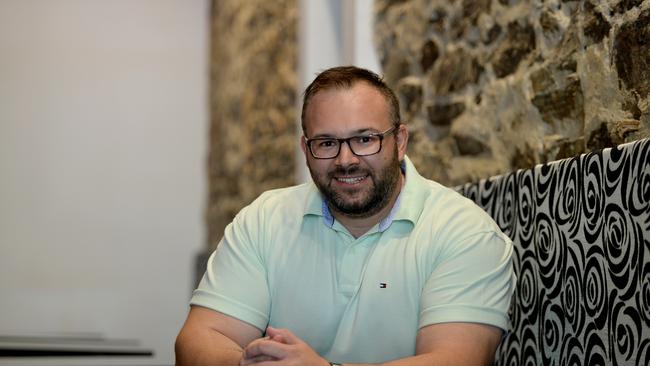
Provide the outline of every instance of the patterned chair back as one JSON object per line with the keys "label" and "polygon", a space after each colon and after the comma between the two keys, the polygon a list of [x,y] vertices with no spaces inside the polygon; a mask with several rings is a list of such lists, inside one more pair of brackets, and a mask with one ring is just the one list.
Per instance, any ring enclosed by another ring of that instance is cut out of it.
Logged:
{"label": "patterned chair back", "polygon": [[459,187],[458,191],[475,202],[490,214],[515,244],[514,265],[518,281],[511,308],[511,330],[503,340],[497,353],[496,365],[650,365],[650,138],[608,149],[538,166]]}

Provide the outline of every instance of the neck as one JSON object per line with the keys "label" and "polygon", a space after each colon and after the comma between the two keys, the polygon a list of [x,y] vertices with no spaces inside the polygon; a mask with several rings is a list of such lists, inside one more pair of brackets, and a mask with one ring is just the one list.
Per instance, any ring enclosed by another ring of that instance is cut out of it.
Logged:
{"label": "neck", "polygon": [[354,217],[343,214],[329,207],[333,217],[338,221],[352,234],[354,238],[358,238],[367,232],[383,219],[387,217],[392,209],[399,195],[404,184],[404,175],[400,173],[399,188],[395,189],[388,203],[378,212],[368,217]]}

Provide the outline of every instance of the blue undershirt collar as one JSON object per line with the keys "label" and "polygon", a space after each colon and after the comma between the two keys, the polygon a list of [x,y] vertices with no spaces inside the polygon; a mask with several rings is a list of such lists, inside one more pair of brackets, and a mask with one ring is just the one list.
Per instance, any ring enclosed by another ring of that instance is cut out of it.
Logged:
{"label": "blue undershirt collar", "polygon": [[[391,224],[400,205],[401,197],[401,190],[395,202],[388,215],[379,222],[378,230],[381,232],[385,231]],[[332,227],[334,223],[334,218],[331,212],[325,199],[321,199],[321,206],[323,218],[324,223],[329,227]],[[406,164],[404,160],[400,161],[400,169],[405,176],[406,170]]]}

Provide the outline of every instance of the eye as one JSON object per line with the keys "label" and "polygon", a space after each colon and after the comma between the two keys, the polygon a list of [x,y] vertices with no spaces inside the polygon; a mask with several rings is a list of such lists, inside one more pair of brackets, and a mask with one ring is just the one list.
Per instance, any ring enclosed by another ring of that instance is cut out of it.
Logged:
{"label": "eye", "polygon": [[376,136],[359,136],[355,138],[355,139],[358,144],[364,144],[362,145],[370,144],[374,142],[376,138]]}
{"label": "eye", "polygon": [[333,140],[317,140],[316,142],[317,144],[317,148],[329,148],[336,147],[338,143],[338,141],[331,139]]}

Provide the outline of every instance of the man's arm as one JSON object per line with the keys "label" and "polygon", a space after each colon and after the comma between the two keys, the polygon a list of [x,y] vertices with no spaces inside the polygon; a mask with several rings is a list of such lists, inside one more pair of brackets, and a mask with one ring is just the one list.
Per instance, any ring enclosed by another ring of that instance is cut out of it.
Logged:
{"label": "man's arm", "polygon": [[197,366],[203,365],[218,366],[238,366],[241,359],[242,350],[253,340],[261,337],[262,333],[259,329],[247,323],[219,312],[198,306],[192,306],[185,322],[175,342],[176,366],[188,365]]}
{"label": "man's arm", "polygon": [[404,359],[386,363],[387,366],[414,365],[412,366],[429,365],[491,365],[502,335],[502,330],[493,326],[475,323],[441,323],[427,326],[420,329],[418,333],[416,345],[416,356]]}
{"label": "man's arm", "polygon": [[[400,359],[387,362],[381,366],[444,366],[491,365],[502,334],[500,329],[492,326],[474,323],[441,323],[427,326],[422,328],[418,331],[415,356]],[[259,366],[304,364],[309,365],[328,365],[327,361],[316,355],[312,349],[289,331],[285,329],[272,329],[267,333],[273,335],[277,332],[275,339],[283,339],[282,343],[266,338],[253,341],[245,348],[242,366],[254,365]],[[267,356],[278,360],[273,363],[262,362],[258,361],[261,356]],[[343,363],[347,366],[370,366],[363,365]],[[387,330],[386,337],[391,337],[390,330]]]}

